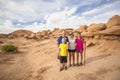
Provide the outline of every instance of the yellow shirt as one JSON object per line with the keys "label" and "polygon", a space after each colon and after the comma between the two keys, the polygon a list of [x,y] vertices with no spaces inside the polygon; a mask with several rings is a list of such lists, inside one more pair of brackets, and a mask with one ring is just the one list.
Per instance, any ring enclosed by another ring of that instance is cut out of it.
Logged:
{"label": "yellow shirt", "polygon": [[60,56],[67,56],[68,45],[66,44],[61,44],[59,45],[60,51]]}

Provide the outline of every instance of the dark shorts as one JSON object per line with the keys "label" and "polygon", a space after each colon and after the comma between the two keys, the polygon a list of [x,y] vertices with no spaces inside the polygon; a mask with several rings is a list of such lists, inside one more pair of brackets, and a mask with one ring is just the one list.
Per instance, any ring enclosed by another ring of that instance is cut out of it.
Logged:
{"label": "dark shorts", "polygon": [[83,53],[83,50],[76,50],[77,53]]}
{"label": "dark shorts", "polygon": [[60,63],[64,63],[62,62],[67,63],[67,56],[60,56]]}
{"label": "dark shorts", "polygon": [[68,52],[75,52],[77,50],[72,50],[68,49]]}

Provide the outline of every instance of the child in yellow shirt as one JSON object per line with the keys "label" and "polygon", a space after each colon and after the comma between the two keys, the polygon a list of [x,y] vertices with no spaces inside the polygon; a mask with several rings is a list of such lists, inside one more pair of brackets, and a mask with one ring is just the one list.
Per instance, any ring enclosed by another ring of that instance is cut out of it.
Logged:
{"label": "child in yellow shirt", "polygon": [[62,38],[62,42],[59,46],[60,54],[59,52],[61,66],[60,69],[61,72],[63,69],[67,70],[67,57],[68,53],[67,55],[68,51],[68,45],[66,43],[66,38]]}

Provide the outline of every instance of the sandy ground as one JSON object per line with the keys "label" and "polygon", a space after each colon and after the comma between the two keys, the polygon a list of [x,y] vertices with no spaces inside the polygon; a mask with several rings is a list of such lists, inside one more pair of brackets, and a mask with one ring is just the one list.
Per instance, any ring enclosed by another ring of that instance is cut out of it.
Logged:
{"label": "sandy ground", "polygon": [[[6,53],[7,54],[0,53],[0,80],[120,80],[120,57],[120,42],[118,41],[104,41],[103,39],[102,43],[96,46],[88,47],[86,51],[86,65],[84,66],[76,66],[68,67],[68,70],[65,70],[60,72],[59,69],[60,63],[59,65],[59,60],[57,59],[58,49],[56,43],[56,42],[54,39],[41,41],[27,41],[23,39],[18,39],[14,40],[4,40],[5,43],[10,43],[14,44],[19,45],[19,53],[13,53],[15,54],[9,53],[10,54]],[[2,46],[1,42],[0,45],[1,46]]]}

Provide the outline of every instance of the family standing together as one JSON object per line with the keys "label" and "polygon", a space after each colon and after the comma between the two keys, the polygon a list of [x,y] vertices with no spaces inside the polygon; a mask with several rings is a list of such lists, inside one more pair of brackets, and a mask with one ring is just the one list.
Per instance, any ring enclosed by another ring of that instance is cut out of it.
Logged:
{"label": "family standing together", "polygon": [[[82,53],[85,51],[86,47],[85,46],[86,44],[84,40],[81,36],[81,32],[80,34],[79,31],[76,38],[72,32],[71,32],[69,36],[66,36],[66,32],[65,29],[62,33],[62,36],[58,37],[57,42],[57,44],[59,49],[58,58],[60,61],[61,66],[60,67],[60,71],[65,70],[63,69],[67,70],[67,61],[68,63],[67,57],[69,60],[69,66],[77,66],[75,65],[80,66],[81,66],[86,63],[84,61],[85,53]],[[76,62],[74,61],[77,60]],[[80,57],[82,58],[79,58]]]}

